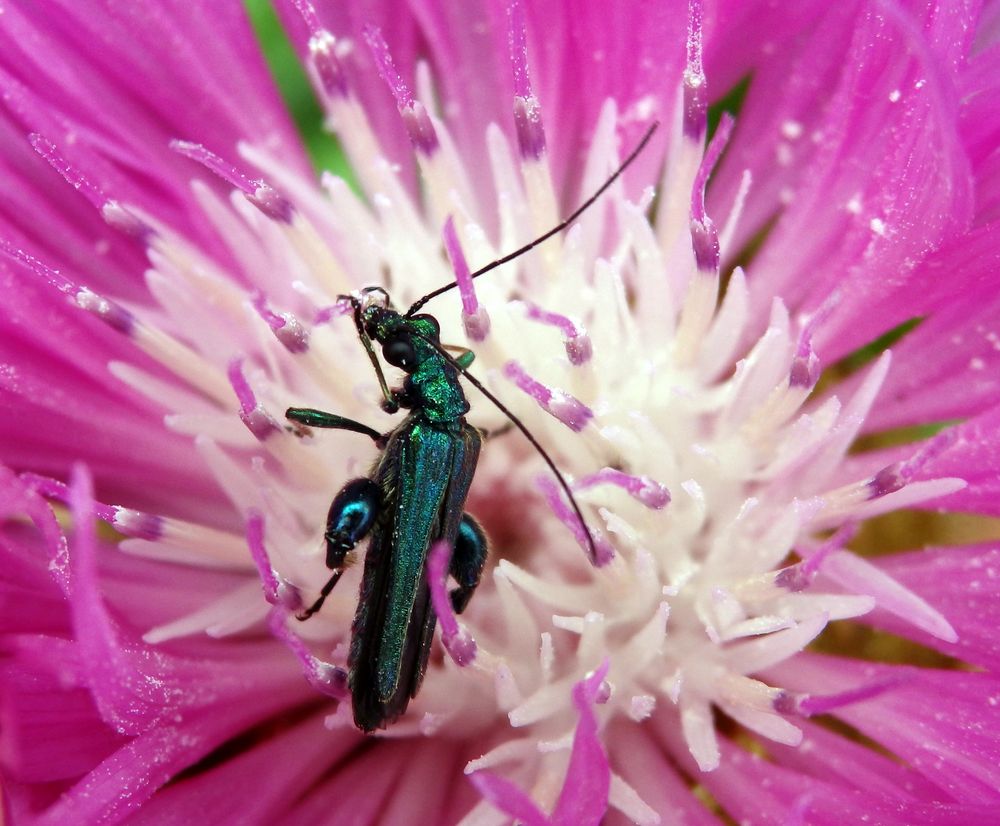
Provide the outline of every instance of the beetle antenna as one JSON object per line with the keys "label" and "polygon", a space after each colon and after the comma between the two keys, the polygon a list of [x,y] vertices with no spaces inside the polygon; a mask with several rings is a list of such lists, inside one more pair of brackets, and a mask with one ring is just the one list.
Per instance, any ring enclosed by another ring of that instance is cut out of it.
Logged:
{"label": "beetle antenna", "polygon": [[[632,163],[647,145],[659,125],[658,121],[654,121],[650,126],[639,143],[620,165],[600,187],[563,221],[529,243],[471,273],[470,278],[474,279],[522,255],[560,232],[570,225],[598,199],[623,173]],[[405,316],[410,317],[432,299],[456,287],[458,283],[453,281],[421,297],[407,311]]]}
{"label": "beetle antenna", "polygon": [[586,538],[591,559],[596,562],[599,558],[597,547],[582,511],[564,476],[551,457],[518,417],[512,412],[470,372],[445,350],[443,346],[429,338],[418,333],[413,333],[418,337],[432,346],[457,370],[505,415],[524,435],[541,456],[556,478],[569,500]]}

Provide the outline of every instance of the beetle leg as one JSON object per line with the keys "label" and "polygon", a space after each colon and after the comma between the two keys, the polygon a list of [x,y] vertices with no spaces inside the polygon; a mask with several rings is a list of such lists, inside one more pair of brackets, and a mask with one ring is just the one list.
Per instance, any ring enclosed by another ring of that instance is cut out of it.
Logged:
{"label": "beetle leg", "polygon": [[357,421],[331,413],[310,408],[287,408],[285,415],[288,420],[310,427],[347,430],[368,436],[381,446],[384,436],[374,429]]}
{"label": "beetle leg", "polygon": [[358,478],[347,483],[336,496],[329,509],[324,537],[326,545],[326,566],[334,571],[322,589],[318,598],[307,610],[296,616],[300,620],[305,620],[318,611],[341,577],[346,556],[369,533],[375,522],[380,506],[380,488],[372,479]]}
{"label": "beetle leg", "polygon": [[464,513],[459,528],[451,560],[450,573],[458,583],[458,587],[452,590],[450,594],[453,608],[458,615],[463,612],[480,580],[488,553],[488,545],[486,537],[478,522],[468,513]]}

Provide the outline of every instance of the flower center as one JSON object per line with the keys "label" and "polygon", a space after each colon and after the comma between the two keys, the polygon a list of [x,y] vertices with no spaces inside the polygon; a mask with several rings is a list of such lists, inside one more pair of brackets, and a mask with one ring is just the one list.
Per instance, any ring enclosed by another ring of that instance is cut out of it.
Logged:
{"label": "flower center", "polygon": [[[519,77],[515,142],[488,130],[495,204],[478,201],[446,127],[404,86],[376,32],[370,41],[412,137],[426,198],[418,202],[386,159],[341,74],[333,36],[318,29],[312,39],[313,69],[343,133],[368,201],[356,197],[340,179],[324,178],[325,193],[290,177],[278,160],[247,146],[242,154],[267,180],[250,178],[197,144],[175,147],[237,187],[229,203],[197,185],[205,212],[256,289],[246,289],[154,219],[114,205],[113,215],[150,239],[149,289],[159,306],[131,312],[83,288],[64,285],[79,305],[126,334],[180,380],[171,384],[132,365],[111,365],[116,377],[168,407],[167,426],[196,440],[204,461],[247,525],[245,538],[236,531],[119,511],[114,524],[130,535],[125,550],[252,570],[248,545],[277,614],[261,599],[257,578],[205,608],[147,633],[149,643],[191,633],[231,634],[270,616],[272,629],[301,659],[314,686],[343,697],[348,630],[355,612],[362,566],[350,565],[318,615],[298,624],[286,612],[312,600],[329,576],[323,557],[324,520],[332,497],[348,479],[367,474],[380,449],[355,432],[311,432],[284,419],[288,407],[315,407],[389,433],[398,423],[380,410],[381,391],[341,295],[370,285],[386,288],[400,308],[457,277],[461,288],[430,303],[445,343],[475,345],[474,371],[558,462],[596,535],[598,568],[585,554],[586,534],[540,458],[512,433],[487,441],[469,505],[494,532],[492,562],[460,628],[477,647],[461,669],[435,660],[411,714],[390,731],[397,736],[461,725],[463,730],[508,724],[523,733],[471,764],[470,769],[566,750],[577,717],[566,698],[586,674],[610,663],[597,700],[604,725],[618,716],[642,721],[661,705],[676,706],[688,748],[705,771],[719,763],[712,707],[766,738],[793,745],[802,736],[792,720],[816,705],[754,676],[800,651],[832,620],[859,616],[879,604],[942,637],[953,633],[939,613],[843,548],[857,520],[957,490],[958,480],[913,481],[913,462],[857,479],[843,478],[843,460],[889,367],[888,353],[858,382],[848,400],[811,398],[820,372],[810,335],[817,318],[794,319],[777,299],[762,330],[751,312],[751,287],[738,267],[721,289],[721,263],[734,259],[733,236],[744,191],[718,229],[705,207],[705,185],[733,128],[725,118],[707,148],[704,141],[704,79],[696,49],[684,74],[685,114],[672,131],[655,222],[649,221],[652,187],[635,203],[616,184],[564,234],[473,283],[467,272],[540,235],[559,221],[540,117],[526,74]],[[617,166],[619,115],[609,101],[595,129],[579,191],[591,192]],[[492,433],[503,428],[503,417],[469,388],[470,422]],[[350,723],[343,706],[330,725]]]}

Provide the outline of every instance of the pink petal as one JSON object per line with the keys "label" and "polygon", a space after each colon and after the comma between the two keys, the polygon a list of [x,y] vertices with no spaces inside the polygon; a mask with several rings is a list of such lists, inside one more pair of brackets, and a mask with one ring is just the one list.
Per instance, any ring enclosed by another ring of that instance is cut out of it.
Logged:
{"label": "pink petal", "polygon": [[605,689],[604,680],[610,665],[606,660],[603,665],[573,687],[573,701],[580,715],[574,736],[572,750],[562,790],[550,818],[545,816],[530,797],[509,780],[491,772],[481,771],[472,773],[469,778],[483,797],[504,813],[524,822],[528,826],[585,826],[600,823],[607,810],[610,781],[610,769],[599,733],[597,720],[592,708]]}
{"label": "pink petal", "polygon": [[[96,156],[93,147],[116,161],[105,165],[116,198],[148,207],[171,208],[171,222],[195,238],[209,236],[183,209],[191,197],[186,190],[182,159],[170,159],[166,142],[198,131],[199,138],[229,152],[243,139],[281,153],[301,174],[308,174],[308,164],[258,51],[243,10],[237,6],[212,4],[194,9],[184,3],[141,2],[124,4],[58,2],[59,12],[22,5],[6,14],[0,37],[0,49],[13,75],[43,99],[45,110],[65,119],[62,129],[38,129],[57,145],[62,145],[65,132],[77,132],[80,156]],[[41,106],[24,110],[27,118],[41,117]],[[116,124],[110,136],[107,124]]]}
{"label": "pink petal", "polygon": [[509,780],[488,771],[480,771],[472,774],[469,779],[483,798],[493,804],[496,808],[528,826],[547,826],[550,822],[530,797]]}
{"label": "pink petal", "polygon": [[1000,734],[992,723],[996,718],[995,706],[1000,693],[1000,681],[995,675],[883,665],[815,655],[803,655],[794,661],[769,670],[767,680],[796,689],[810,691],[809,686],[823,686],[825,691],[838,691],[867,680],[897,677],[903,681],[897,688],[862,702],[837,709],[833,714],[884,746],[952,798],[966,804],[1000,806],[1000,762]]}
{"label": "pink petal", "polygon": [[151,824],[195,822],[281,821],[301,798],[311,793],[333,763],[351,758],[351,753],[364,742],[360,736],[326,737],[320,717],[314,713],[286,729],[280,729],[272,735],[258,738],[251,736],[232,744],[226,759],[171,784],[153,797],[137,813],[133,822]]}
{"label": "pink petal", "polygon": [[689,786],[650,727],[622,723],[611,728],[609,739],[609,755],[611,763],[647,804],[660,814],[662,823],[676,822],[698,826],[717,826],[718,821],[692,793]]}
{"label": "pink petal", "polygon": [[[755,74],[727,160],[728,192],[734,192],[736,179],[746,167],[768,189],[751,193],[741,225],[746,238],[775,215],[781,216],[748,273],[755,290],[758,317],[764,319],[771,295],[782,295],[792,308],[814,311],[837,290],[838,300],[830,317],[816,329],[815,346],[825,360],[850,352],[913,314],[898,298],[916,263],[930,250],[966,227],[972,215],[971,174],[956,132],[952,72],[954,54],[937,54],[923,41],[966,43],[970,21],[960,13],[927,13],[926,19],[912,20],[903,12],[864,11],[832,5],[809,37]],[[790,159],[784,177],[772,154],[777,141],[787,142]],[[790,98],[776,93],[791,86]]]}
{"label": "pink petal", "polygon": [[920,302],[909,310],[915,317],[932,308],[930,315],[893,347],[893,366],[882,389],[880,399],[866,425],[866,429],[875,430],[975,416],[1000,402],[1000,295],[996,289],[1000,267],[1000,223],[992,223],[976,229],[928,257],[918,270]]}
{"label": "pink petal", "polygon": [[[859,787],[856,778],[847,783],[838,783],[820,769],[817,777],[777,765],[724,739],[720,743],[722,754],[721,765],[716,771],[696,774],[698,781],[734,820],[741,821],[803,826],[837,826],[845,822],[876,822],[892,826],[911,826],[916,823],[931,826],[958,826],[965,823],[992,822],[1000,808],[992,804],[957,804],[935,797],[926,802],[908,797],[908,788],[894,789],[888,785],[883,787],[889,794],[877,789],[868,790],[873,784],[870,777]],[[683,741],[667,716],[659,720],[658,730],[674,757],[688,771],[697,771]],[[775,747],[779,755],[786,753],[787,747]]]}
{"label": "pink petal", "polygon": [[607,660],[600,667],[573,688],[573,701],[580,716],[574,737],[570,761],[563,787],[552,816],[552,823],[568,826],[583,826],[600,823],[606,811],[610,784],[610,770],[606,754],[602,745],[596,716],[592,705],[599,699],[610,664]]}
{"label": "pink petal", "polygon": [[976,546],[935,548],[878,558],[877,565],[902,584],[916,593],[942,613],[956,630],[959,639],[950,644],[916,628],[904,618],[891,616],[879,611],[867,615],[861,621],[919,642],[963,661],[995,671],[1000,670],[1000,642],[994,630],[1000,625],[1000,548],[995,543]]}
{"label": "pink petal", "polygon": [[921,479],[928,479],[952,476],[966,480],[968,486],[964,489],[935,501],[933,506],[952,511],[970,512],[991,515],[1000,514],[1000,407],[995,407],[970,420],[947,430],[935,437],[927,446],[936,454],[923,464],[915,476]]}
{"label": "pink petal", "polygon": [[[663,84],[663,77],[680,77],[687,17],[659,4],[618,4],[607,1],[595,4],[526,3],[524,11],[528,51],[528,68],[546,125],[549,158],[553,168],[557,192],[564,192],[567,206],[576,206],[578,179],[577,160],[605,99],[614,97],[630,126],[623,130],[622,146],[634,145],[651,117],[666,120],[674,106],[676,87]],[[482,173],[489,168],[483,136],[486,125],[495,122],[514,136],[515,70],[510,58],[508,13],[509,3],[492,0],[447,4],[432,0],[416,0],[412,18],[398,12],[392,3],[368,2],[362,4],[316,3],[318,19],[336,35],[361,43],[365,24],[380,28],[397,71],[412,90],[418,43],[427,43],[434,75],[441,84],[441,98],[449,102],[449,127],[470,170],[479,175],[475,182],[484,203],[493,202],[492,184]],[[412,162],[408,138],[393,97],[384,87],[366,50],[355,48],[345,69],[351,93],[359,98],[390,158],[411,168]],[[663,138],[658,139],[629,173],[630,180],[650,182],[662,159]],[[278,7],[301,55],[307,54],[308,29],[289,0]],[[589,90],[586,95],[575,94],[580,87]]]}

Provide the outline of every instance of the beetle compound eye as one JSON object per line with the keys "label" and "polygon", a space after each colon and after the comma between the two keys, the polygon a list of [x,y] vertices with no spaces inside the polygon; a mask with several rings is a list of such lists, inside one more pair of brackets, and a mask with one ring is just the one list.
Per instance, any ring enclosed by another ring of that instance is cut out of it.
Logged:
{"label": "beetle compound eye", "polygon": [[399,338],[387,342],[383,347],[383,356],[388,363],[401,369],[406,370],[415,363],[415,353],[411,342],[407,339]]}

